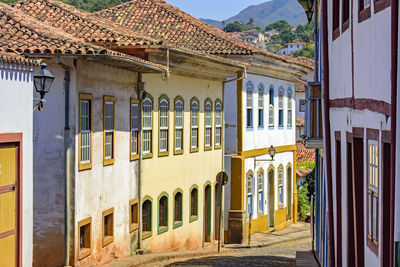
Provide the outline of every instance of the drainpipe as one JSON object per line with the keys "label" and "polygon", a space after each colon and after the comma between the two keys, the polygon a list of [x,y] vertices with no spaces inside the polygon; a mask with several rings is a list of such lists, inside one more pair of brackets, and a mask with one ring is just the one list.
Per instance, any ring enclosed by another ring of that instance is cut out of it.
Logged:
{"label": "drainpipe", "polygon": [[65,115],[64,138],[65,170],[65,213],[64,217],[65,229],[65,243],[64,254],[65,260],[64,267],[70,267],[70,244],[71,218],[70,195],[71,174],[70,171],[70,137],[69,114],[69,101],[70,79],[70,68],[66,65],[61,62],[59,57],[57,57],[57,64],[64,69],[65,73],[64,73],[65,107]]}
{"label": "drainpipe", "polygon": [[138,208],[139,214],[138,223],[139,221],[138,230],[138,245],[137,254],[143,255],[142,235],[143,231],[142,212],[142,153],[142,147],[141,143],[142,133],[142,98],[142,94],[144,90],[142,80],[142,73],[138,72],[137,81],[137,96],[139,100],[138,111],[139,118],[138,122],[139,138],[139,152],[138,175],[137,181],[138,199],[138,204],[139,202]]}
{"label": "drainpipe", "polygon": [[391,189],[390,196],[390,202],[392,206],[390,210],[390,266],[400,266],[400,247],[399,243],[400,239],[400,234],[398,230],[396,230],[396,236],[394,236],[395,232],[394,229],[399,229],[400,225],[399,202],[399,197],[396,190],[396,166],[396,138],[397,128],[396,130],[397,122],[397,86],[398,81],[397,77],[398,73],[398,9],[398,1],[391,1],[391,67],[391,119],[391,174],[390,185]]}
{"label": "drainpipe", "polygon": [[329,266],[335,266],[334,234],[333,217],[333,208],[332,185],[332,172],[331,149],[331,144],[329,112],[329,71],[328,36],[328,1],[324,0],[322,6],[323,30],[322,29],[323,39],[323,88],[322,92],[323,96],[323,108],[324,124],[325,150],[326,160],[325,158],[326,166],[327,196],[328,198],[328,256],[329,254],[328,260]]}
{"label": "drainpipe", "polygon": [[223,85],[228,84],[226,83],[234,82],[248,78],[247,77],[247,69],[245,66],[244,71],[244,72],[242,76],[237,78],[225,81],[223,81]]}

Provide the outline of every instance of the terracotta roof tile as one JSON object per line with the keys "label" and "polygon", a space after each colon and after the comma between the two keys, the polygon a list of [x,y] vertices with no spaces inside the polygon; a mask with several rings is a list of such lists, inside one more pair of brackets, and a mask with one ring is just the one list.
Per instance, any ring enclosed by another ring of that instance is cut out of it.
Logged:
{"label": "terracotta roof tile", "polygon": [[38,60],[27,59],[15,53],[8,52],[2,51],[4,50],[0,48],[0,62],[6,63],[19,64],[31,66],[39,66],[40,61]]}
{"label": "terracotta roof tile", "polygon": [[316,161],[315,160],[315,150],[313,149],[307,149],[301,142],[297,142],[296,146],[297,148],[297,163],[308,162]]}
{"label": "terracotta roof tile", "polygon": [[291,57],[280,56],[251,45],[241,40],[186,13],[162,0],[132,0],[130,1],[108,9],[102,10],[95,14],[110,20],[141,33],[149,35],[156,39],[160,39],[165,43],[172,44],[178,47],[191,49],[217,55],[254,55],[259,54],[268,56],[285,62],[299,65],[310,69],[310,65],[301,60],[295,60]]}
{"label": "terracotta roof tile", "polygon": [[155,68],[165,70],[165,66],[153,63],[117,52],[98,46],[87,43],[69,34],[52,27],[37,20],[3,3],[0,3],[0,49],[5,52],[10,52],[18,54],[58,54],[81,55],[105,55],[114,56],[115,60],[127,59],[136,64],[146,64]]}
{"label": "terracotta roof tile", "polygon": [[310,169],[305,167],[299,167],[301,168],[296,168],[296,175],[299,177],[303,177],[308,175],[312,173],[314,171]]}
{"label": "terracotta roof tile", "polygon": [[307,84],[308,83],[300,79],[297,79],[295,82],[295,91],[298,92],[305,92],[305,87]]}
{"label": "terracotta roof tile", "polygon": [[160,44],[161,42],[138,32],[134,32],[130,29],[126,29],[115,24],[106,21],[93,14],[78,9],[70,5],[65,4],[61,2],[48,0],[27,0],[12,4],[13,7],[34,18],[56,28],[62,29],[66,32],[87,42],[103,45],[111,44],[124,46],[147,45],[151,45]]}

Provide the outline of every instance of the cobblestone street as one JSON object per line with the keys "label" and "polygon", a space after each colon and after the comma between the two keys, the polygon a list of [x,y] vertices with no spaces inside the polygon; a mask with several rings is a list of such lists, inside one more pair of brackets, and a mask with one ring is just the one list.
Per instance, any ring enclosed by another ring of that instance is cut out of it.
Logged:
{"label": "cobblestone street", "polygon": [[311,244],[311,238],[304,238],[302,239],[293,241],[289,241],[266,247],[256,248],[240,249],[236,252],[227,255],[219,256],[215,256],[181,260],[183,259],[175,260],[165,261],[148,265],[146,266],[155,266],[159,267],[164,266],[172,267],[179,266],[194,266],[198,267],[203,266],[217,267],[240,266],[252,266],[290,267],[295,266],[295,259],[296,251],[309,251]]}

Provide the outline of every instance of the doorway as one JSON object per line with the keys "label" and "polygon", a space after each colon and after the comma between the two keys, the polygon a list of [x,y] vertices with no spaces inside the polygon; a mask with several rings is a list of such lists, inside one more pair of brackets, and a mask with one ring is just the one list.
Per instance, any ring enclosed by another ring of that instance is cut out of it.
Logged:
{"label": "doorway", "polygon": [[214,224],[215,228],[214,233],[214,238],[215,240],[219,240],[219,234],[220,228],[219,224],[220,212],[220,207],[221,203],[220,198],[220,190],[219,186],[221,186],[217,183],[215,186],[215,190],[214,195],[215,195],[214,208]]}
{"label": "doorway", "polygon": [[208,184],[205,188],[204,197],[205,201],[204,202],[204,241],[206,242],[210,242],[211,240],[211,186],[209,185]]}
{"label": "doorway", "polygon": [[287,221],[291,220],[292,218],[292,168],[289,166],[287,169]]}
{"label": "doorway", "polygon": [[270,227],[274,227],[274,213],[275,201],[274,174],[274,170],[270,170],[268,174],[268,226]]}
{"label": "doorway", "polygon": [[19,244],[20,236],[19,221],[21,217],[19,204],[20,202],[19,197],[19,143],[4,143],[0,145],[0,218],[4,218],[0,224],[0,266],[9,267],[13,267],[20,266],[19,262],[20,242]]}

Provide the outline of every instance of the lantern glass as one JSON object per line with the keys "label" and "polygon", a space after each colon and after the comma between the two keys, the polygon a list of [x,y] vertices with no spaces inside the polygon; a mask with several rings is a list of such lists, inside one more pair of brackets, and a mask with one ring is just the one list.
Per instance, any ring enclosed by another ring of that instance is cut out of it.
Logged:
{"label": "lantern glass", "polygon": [[311,9],[311,11],[307,10],[306,13],[308,21],[309,22],[313,21],[312,20],[313,14],[314,13]]}
{"label": "lantern glass", "polygon": [[45,94],[49,92],[52,84],[54,80],[54,77],[51,72],[46,69],[47,65],[44,63],[41,64],[41,69],[34,73],[34,83],[35,89],[41,96],[41,98],[43,98]]}
{"label": "lantern glass", "polygon": [[269,150],[269,153],[272,159],[274,159],[275,153],[276,155],[276,150],[272,144]]}

